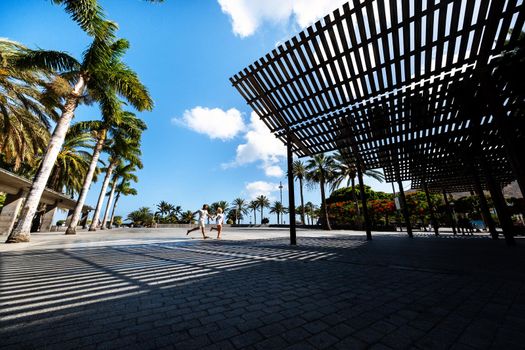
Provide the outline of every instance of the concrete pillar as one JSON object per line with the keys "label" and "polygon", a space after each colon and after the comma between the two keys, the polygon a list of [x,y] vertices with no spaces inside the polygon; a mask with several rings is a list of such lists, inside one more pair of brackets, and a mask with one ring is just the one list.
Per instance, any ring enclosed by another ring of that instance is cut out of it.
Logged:
{"label": "concrete pillar", "polygon": [[80,225],[81,225],[83,229],[87,229],[88,227],[88,218],[90,211],[88,210],[83,212],[82,211],[82,216],[80,221]]}
{"label": "concrete pillar", "polygon": [[0,235],[6,235],[10,233],[13,228],[24,198],[25,198],[25,194],[21,191],[17,194],[7,194],[5,200],[4,205],[0,213]]}
{"label": "concrete pillar", "polygon": [[52,227],[53,223],[54,216],[57,210],[57,206],[58,205],[55,204],[51,205],[47,205],[43,216],[42,223],[40,229],[41,232],[50,232]]}

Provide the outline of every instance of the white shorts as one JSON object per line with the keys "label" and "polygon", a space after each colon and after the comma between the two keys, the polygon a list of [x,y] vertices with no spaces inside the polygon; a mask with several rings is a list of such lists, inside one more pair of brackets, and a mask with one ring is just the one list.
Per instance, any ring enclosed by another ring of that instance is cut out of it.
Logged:
{"label": "white shorts", "polygon": [[198,220],[198,224],[199,228],[205,228],[205,221],[200,220],[199,222]]}

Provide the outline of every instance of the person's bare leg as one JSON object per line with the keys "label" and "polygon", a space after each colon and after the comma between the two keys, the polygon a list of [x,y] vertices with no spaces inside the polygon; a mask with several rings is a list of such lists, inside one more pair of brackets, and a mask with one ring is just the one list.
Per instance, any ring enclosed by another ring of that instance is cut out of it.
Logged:
{"label": "person's bare leg", "polygon": [[217,226],[217,233],[218,231],[217,235],[217,239],[221,239],[220,235],[221,237],[222,228],[222,224],[221,226]]}
{"label": "person's bare leg", "polygon": [[195,228],[187,230],[186,236],[187,235],[190,233],[199,229],[199,227],[195,227]]}
{"label": "person's bare leg", "polygon": [[203,237],[203,239],[207,239],[209,237],[205,235],[205,227],[203,226],[201,226],[201,230]]}

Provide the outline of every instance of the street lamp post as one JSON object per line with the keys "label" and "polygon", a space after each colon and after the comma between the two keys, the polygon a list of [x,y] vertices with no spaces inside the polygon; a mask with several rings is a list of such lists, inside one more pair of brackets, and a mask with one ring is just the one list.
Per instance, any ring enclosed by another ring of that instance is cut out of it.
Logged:
{"label": "street lamp post", "polygon": [[[280,200],[281,204],[283,203],[282,192],[283,187],[282,185],[282,181],[280,181],[279,190],[280,188]],[[280,224],[279,221],[278,224]]]}

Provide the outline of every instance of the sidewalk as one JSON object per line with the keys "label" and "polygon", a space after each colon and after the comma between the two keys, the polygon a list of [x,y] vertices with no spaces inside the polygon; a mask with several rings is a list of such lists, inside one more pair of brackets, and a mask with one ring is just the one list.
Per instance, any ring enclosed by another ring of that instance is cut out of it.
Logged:
{"label": "sidewalk", "polygon": [[484,237],[455,237],[447,235],[437,238],[425,233],[409,240],[404,234],[375,234],[373,241],[365,241],[363,232],[299,232],[298,247],[289,247],[286,230],[243,230],[225,232],[225,240],[205,240],[187,238],[182,231],[124,231],[108,233],[83,233],[74,238],[49,234],[35,235],[31,244],[10,251],[0,244],[0,348],[24,349],[33,348],[64,349],[82,348],[171,349],[366,349],[410,348],[433,349],[522,349],[525,342],[525,241],[518,239],[518,247],[508,248],[502,240],[496,242]]}

